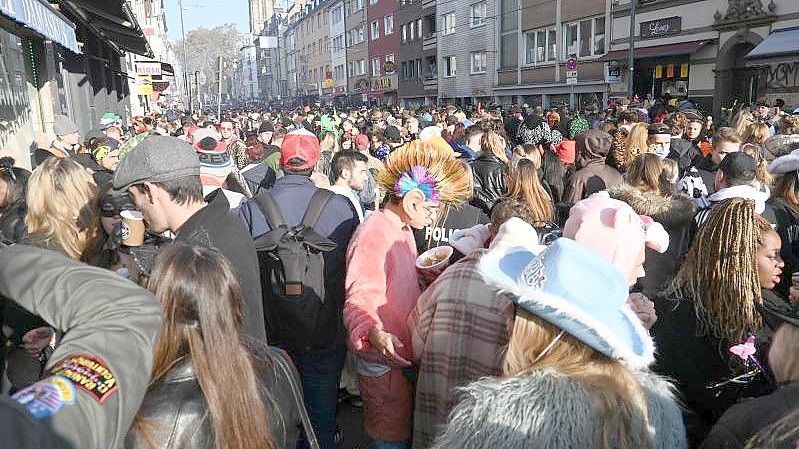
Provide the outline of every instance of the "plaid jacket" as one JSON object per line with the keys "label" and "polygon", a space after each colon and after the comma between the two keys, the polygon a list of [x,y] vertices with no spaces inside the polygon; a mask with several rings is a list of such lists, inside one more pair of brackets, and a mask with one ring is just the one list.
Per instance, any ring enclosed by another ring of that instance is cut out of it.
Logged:
{"label": "plaid jacket", "polygon": [[413,449],[422,449],[430,446],[439,430],[446,423],[448,414],[457,402],[458,397],[455,389],[481,377],[499,375],[514,318],[514,306],[509,297],[488,287],[477,269],[477,261],[487,250],[478,250],[449,268],[421,295],[416,306],[408,318],[408,325],[412,338],[414,357],[419,365],[415,404],[414,421]]}

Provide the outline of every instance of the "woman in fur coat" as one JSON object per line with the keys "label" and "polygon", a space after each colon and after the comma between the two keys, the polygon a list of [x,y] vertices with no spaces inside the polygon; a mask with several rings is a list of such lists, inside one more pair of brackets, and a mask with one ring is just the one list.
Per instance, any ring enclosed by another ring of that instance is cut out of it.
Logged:
{"label": "woman in fur coat", "polygon": [[461,389],[462,400],[452,411],[449,422],[433,448],[495,449],[539,448],[556,449],[584,448],[619,449],[682,449],[687,447],[680,409],[666,380],[646,370],[653,359],[653,343],[647,332],[625,303],[629,286],[623,274],[599,255],[570,239],[561,238],[542,251],[532,246],[485,254],[479,262],[489,285],[508,294],[517,305],[516,318],[504,362],[502,378],[483,378]]}
{"label": "woman in fur coat", "polygon": [[646,275],[638,280],[638,285],[645,296],[652,298],[666,286],[676,273],[679,267],[679,262],[688,250],[695,211],[695,203],[688,196],[681,194],[672,194],[673,187],[664,172],[663,161],[655,153],[645,153],[633,160],[624,176],[624,184],[609,189],[609,193],[612,198],[625,202],[638,214],[649,216],[662,225],[669,235],[669,246],[665,253],[661,254],[651,249],[646,250],[644,266]]}

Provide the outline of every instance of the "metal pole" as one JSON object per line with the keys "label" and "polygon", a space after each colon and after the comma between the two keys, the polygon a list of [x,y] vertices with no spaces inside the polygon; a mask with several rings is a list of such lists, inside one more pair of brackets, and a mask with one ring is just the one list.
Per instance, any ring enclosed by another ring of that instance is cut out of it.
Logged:
{"label": "metal pole", "polygon": [[200,92],[199,75],[199,71],[195,71],[194,73],[195,85],[195,91],[197,96],[199,112],[202,114],[202,97]]}
{"label": "metal pole", "polygon": [[221,54],[218,60],[218,85],[217,108],[217,119],[221,120],[221,112],[222,90],[222,66],[223,62]]}
{"label": "metal pole", "polygon": [[636,7],[638,0],[631,0],[630,15],[629,40],[628,61],[628,74],[627,97],[631,100],[634,95],[634,56],[635,48],[634,50],[635,32],[635,23]]}
{"label": "metal pole", "polygon": [[182,0],[179,0],[180,15],[182,36],[183,55],[184,73],[184,82],[185,92],[187,93],[188,101],[187,101],[189,112],[192,112],[192,102],[191,87],[189,83],[188,75],[189,71],[188,65],[185,29],[183,13],[183,9]]}

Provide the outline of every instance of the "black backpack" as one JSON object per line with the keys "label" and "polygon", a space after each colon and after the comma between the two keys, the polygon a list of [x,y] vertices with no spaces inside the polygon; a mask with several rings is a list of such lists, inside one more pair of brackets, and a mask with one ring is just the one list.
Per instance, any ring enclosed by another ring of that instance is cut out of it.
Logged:
{"label": "black backpack", "polygon": [[334,194],[326,189],[316,189],[300,224],[290,228],[285,222],[278,206],[268,192],[263,192],[254,198],[265,217],[271,230],[254,241],[258,252],[264,288],[264,310],[267,319],[269,342],[295,353],[304,353],[316,346],[317,340],[327,337],[319,334],[319,320],[325,321],[323,309],[329,310],[331,305],[325,303],[325,287],[324,254],[335,249],[336,243],[318,233],[314,228],[327,204]]}

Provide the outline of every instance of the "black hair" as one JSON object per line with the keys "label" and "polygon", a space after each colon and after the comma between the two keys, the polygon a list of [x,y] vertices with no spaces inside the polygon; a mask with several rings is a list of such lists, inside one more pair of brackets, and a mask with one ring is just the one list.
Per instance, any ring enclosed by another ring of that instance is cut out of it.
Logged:
{"label": "black hair", "polygon": [[0,215],[21,203],[25,203],[25,198],[28,180],[30,175],[29,171],[23,168],[14,166],[15,160],[10,157],[0,158],[0,179],[7,183],[7,197],[4,203],[0,208]]}
{"label": "black hair", "polygon": [[541,168],[542,176],[542,183],[547,188],[552,196],[553,204],[557,205],[562,198],[565,189],[564,182],[566,175],[566,170],[558,155],[550,148],[544,151],[542,157],[542,164]]}
{"label": "black hair", "polygon": [[305,160],[295,157],[288,159],[288,164],[282,167],[283,170],[286,174],[295,175],[310,177],[314,170],[314,167],[300,169],[292,167],[305,164]]}
{"label": "black hair", "polygon": [[[190,175],[167,181],[153,182],[153,184],[165,190],[168,194],[171,200],[180,205],[184,205],[188,203],[193,203],[200,202],[204,200],[201,181],[199,175]],[[144,185],[140,185],[143,190],[147,190]]]}
{"label": "black hair", "polygon": [[333,158],[331,164],[332,173],[331,174],[331,179],[335,181],[339,179],[345,169],[348,170],[353,170],[356,162],[361,162],[368,163],[368,157],[364,154],[358,151],[353,151],[345,150],[337,153]]}

